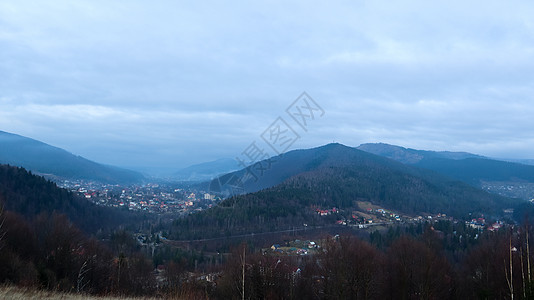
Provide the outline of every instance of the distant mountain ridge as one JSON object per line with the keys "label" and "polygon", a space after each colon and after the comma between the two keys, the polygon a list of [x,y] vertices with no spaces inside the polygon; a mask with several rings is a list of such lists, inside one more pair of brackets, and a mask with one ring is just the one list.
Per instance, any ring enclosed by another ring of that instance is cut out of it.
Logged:
{"label": "distant mountain ridge", "polygon": [[74,179],[93,180],[108,183],[119,183],[124,184],[141,182],[145,177],[141,174],[133,171],[111,166],[103,165],[73,154],[63,149],[29,138],[18,135],[0,131],[0,164],[7,164],[25,168],[35,173],[46,175],[51,175],[66,179]]}
{"label": "distant mountain ridge", "polygon": [[505,158],[503,159],[496,159],[498,160],[510,162],[523,164],[528,165],[534,165],[534,159],[509,159]]}
{"label": "distant mountain ridge", "polygon": [[485,158],[482,156],[465,152],[435,151],[419,150],[381,143],[365,143],[356,148],[376,155],[383,156],[407,164],[415,164],[424,159],[433,158],[440,158],[445,159],[460,160],[468,158]]}
{"label": "distant mountain ridge", "polygon": [[192,165],[182,169],[174,173],[172,177],[177,180],[188,181],[204,181],[212,179],[218,176],[238,170],[243,167],[238,164],[237,160],[228,158],[223,158],[218,160]]}
{"label": "distant mountain ridge", "polygon": [[[469,153],[461,152],[440,152],[410,149],[388,144],[378,143],[380,144],[363,144],[357,148],[368,152],[382,156],[413,166],[434,171],[441,174],[467,183],[477,187],[482,187],[491,189],[495,192],[512,197],[520,197],[529,200],[534,196],[534,190],[530,187],[534,185],[534,166],[520,163],[519,162],[527,162],[530,160],[521,160],[514,162],[493,159]],[[505,186],[509,183],[519,183],[520,189],[510,190]],[[529,183],[526,185],[521,185],[521,183]]]}

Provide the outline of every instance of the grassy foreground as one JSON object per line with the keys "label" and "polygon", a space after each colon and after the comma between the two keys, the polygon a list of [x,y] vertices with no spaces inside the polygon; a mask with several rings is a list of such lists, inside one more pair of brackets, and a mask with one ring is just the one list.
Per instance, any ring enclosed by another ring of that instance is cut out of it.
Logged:
{"label": "grassy foreground", "polygon": [[102,297],[91,296],[89,295],[72,294],[57,292],[43,290],[39,290],[28,288],[24,288],[13,286],[8,285],[6,286],[0,286],[0,299],[12,300],[33,299],[43,299],[54,300],[59,299],[88,300],[126,300],[133,299],[131,300],[150,299],[157,299],[155,298],[139,298],[117,297],[106,296]]}

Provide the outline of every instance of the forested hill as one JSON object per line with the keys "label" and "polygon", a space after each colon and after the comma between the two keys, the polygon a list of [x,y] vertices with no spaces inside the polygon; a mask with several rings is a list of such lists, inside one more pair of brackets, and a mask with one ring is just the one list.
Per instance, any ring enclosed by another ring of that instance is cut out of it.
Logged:
{"label": "forested hill", "polygon": [[39,141],[18,135],[0,131],[0,164],[7,164],[15,166],[23,167],[36,173],[53,175],[61,178],[70,179],[77,179],[92,180],[109,183],[124,183],[122,184],[141,182],[144,178],[142,174],[132,171],[116,167],[99,164],[79,156],[74,155],[62,149],[49,145]]}
{"label": "forested hill", "polygon": [[332,143],[323,146],[309,149],[295,150],[261,161],[247,169],[244,169],[224,175],[214,180],[210,184],[210,190],[215,191],[227,192],[235,186],[240,184],[235,182],[245,177],[242,193],[249,193],[254,192],[277,185],[291,177],[304,172],[315,170],[324,166],[332,166],[371,165],[406,171],[406,166],[398,162],[337,143]]}
{"label": "forested hill", "polygon": [[100,229],[111,229],[122,224],[126,224],[131,216],[129,212],[123,212],[108,208],[98,207],[84,199],[79,197],[64,189],[59,188],[54,183],[47,180],[40,176],[34,175],[22,168],[4,165],[0,165],[0,205],[3,205],[5,209],[19,214],[31,220],[40,214],[50,214],[54,213],[64,214],[79,227],[86,232],[91,233],[97,232]]}
{"label": "forested hill", "polygon": [[[257,232],[284,229],[291,225],[300,226],[304,223],[322,225],[325,219],[317,217],[314,208],[336,208],[348,211],[359,210],[356,201],[367,201],[385,208],[407,214],[414,215],[425,213],[442,213],[463,219],[468,218],[470,214],[500,215],[503,209],[517,205],[521,201],[490,194],[466,184],[429,171],[408,166],[352,148],[337,144],[331,144],[326,146],[309,150],[313,155],[304,150],[298,151],[305,157],[312,158],[306,162],[300,160],[300,172],[290,177],[280,184],[254,193],[226,199],[217,207],[188,217],[175,223],[175,237],[192,238],[204,235],[218,235]],[[280,163],[281,169],[290,167]]]}

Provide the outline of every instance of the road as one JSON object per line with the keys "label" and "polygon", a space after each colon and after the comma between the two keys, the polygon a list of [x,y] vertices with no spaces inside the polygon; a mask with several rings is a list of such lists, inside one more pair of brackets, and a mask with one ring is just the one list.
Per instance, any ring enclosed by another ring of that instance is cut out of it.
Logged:
{"label": "road", "polygon": [[[266,232],[256,233],[243,234],[220,237],[212,238],[201,239],[191,240],[163,240],[164,243],[173,244],[195,243],[200,242],[208,242],[213,241],[230,239],[251,237],[265,235],[273,234],[292,233],[304,231],[308,231],[317,230],[335,227],[344,227],[346,226],[335,224],[330,225],[312,227],[302,227],[284,230]],[[377,226],[384,225],[386,226],[393,223],[391,222],[382,222],[380,223],[366,224],[367,228],[371,226]],[[358,227],[357,226],[350,226],[352,227]]]}

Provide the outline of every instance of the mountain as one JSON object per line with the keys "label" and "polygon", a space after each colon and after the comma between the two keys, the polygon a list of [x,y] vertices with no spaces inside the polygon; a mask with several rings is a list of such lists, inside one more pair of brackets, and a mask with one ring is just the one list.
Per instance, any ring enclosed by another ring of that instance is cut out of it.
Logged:
{"label": "mountain", "polygon": [[[346,218],[350,218],[352,210],[361,210],[358,203],[367,202],[391,210],[411,215],[427,213],[442,213],[464,219],[476,214],[501,215],[503,209],[517,205],[520,201],[489,193],[431,171],[410,166],[353,148],[338,144],[330,144],[318,148],[292,151],[274,158],[270,169],[256,180],[252,179],[245,182],[243,190],[254,192],[228,198],[213,208],[176,221],[175,238],[193,238],[205,235],[213,236],[278,230],[290,226],[301,226],[305,224],[324,225],[327,219],[318,217],[315,212],[316,208],[327,209],[336,208],[344,211]],[[220,177],[218,182],[230,181],[229,186],[235,186],[236,182],[231,179],[244,175],[247,171],[242,170]],[[227,185],[220,185],[223,191]]]}
{"label": "mountain", "polygon": [[254,192],[277,185],[290,177],[315,168],[321,163],[321,159],[328,155],[327,150],[332,147],[342,146],[338,144],[332,144],[328,146],[304,150],[294,150],[275,157],[260,161],[246,168],[220,176],[210,182],[209,189],[212,192],[225,194],[246,193]]}
{"label": "mountain", "polygon": [[76,179],[93,180],[108,183],[121,183],[123,184],[141,182],[144,178],[142,174],[136,172],[116,167],[99,164],[61,149],[36,140],[18,135],[0,131],[0,164],[7,164],[15,166],[23,167],[36,173],[55,176],[64,179]]}
{"label": "mountain", "polygon": [[392,169],[418,176],[434,177],[437,175],[422,170],[430,170],[445,176],[474,185],[478,182],[485,181],[526,180],[524,181],[534,182],[534,167],[520,164],[487,159],[477,155],[463,152],[439,152],[415,150],[384,144],[367,144],[354,148],[335,143],[320,147],[303,150],[295,150],[257,163],[247,168],[218,177],[210,182],[209,190],[229,195],[256,192],[276,185],[295,175],[327,166],[343,166],[360,164],[386,165]]}
{"label": "mountain", "polygon": [[[380,144],[364,144],[358,147],[358,149],[371,153],[393,159],[406,164],[434,171],[449,177],[457,179],[477,187],[481,187],[507,196],[524,198],[530,200],[534,195],[534,166],[513,162],[492,159],[473,154],[462,152],[439,152],[410,149],[397,146],[379,143]],[[512,184],[514,188],[510,187]]]}
{"label": "mountain", "polygon": [[386,144],[379,144],[382,150],[378,154],[334,143],[321,147],[303,150],[295,150],[257,163],[247,168],[221,176],[211,181],[210,186],[211,191],[229,194],[254,192],[274,186],[295,175],[328,165],[351,165],[356,163],[363,164],[382,164],[394,169],[406,172],[422,172],[412,168],[406,168],[405,164],[409,161],[415,164],[428,157],[461,159],[467,157],[480,157],[473,154],[457,152],[436,152],[407,149],[403,152],[401,147],[394,146],[385,148]]}
{"label": "mountain", "polygon": [[182,169],[173,174],[173,178],[178,180],[185,181],[203,181],[210,180],[218,176],[234,171],[238,170],[241,168],[238,163],[235,159],[224,158],[213,161],[192,165],[188,167]]}

